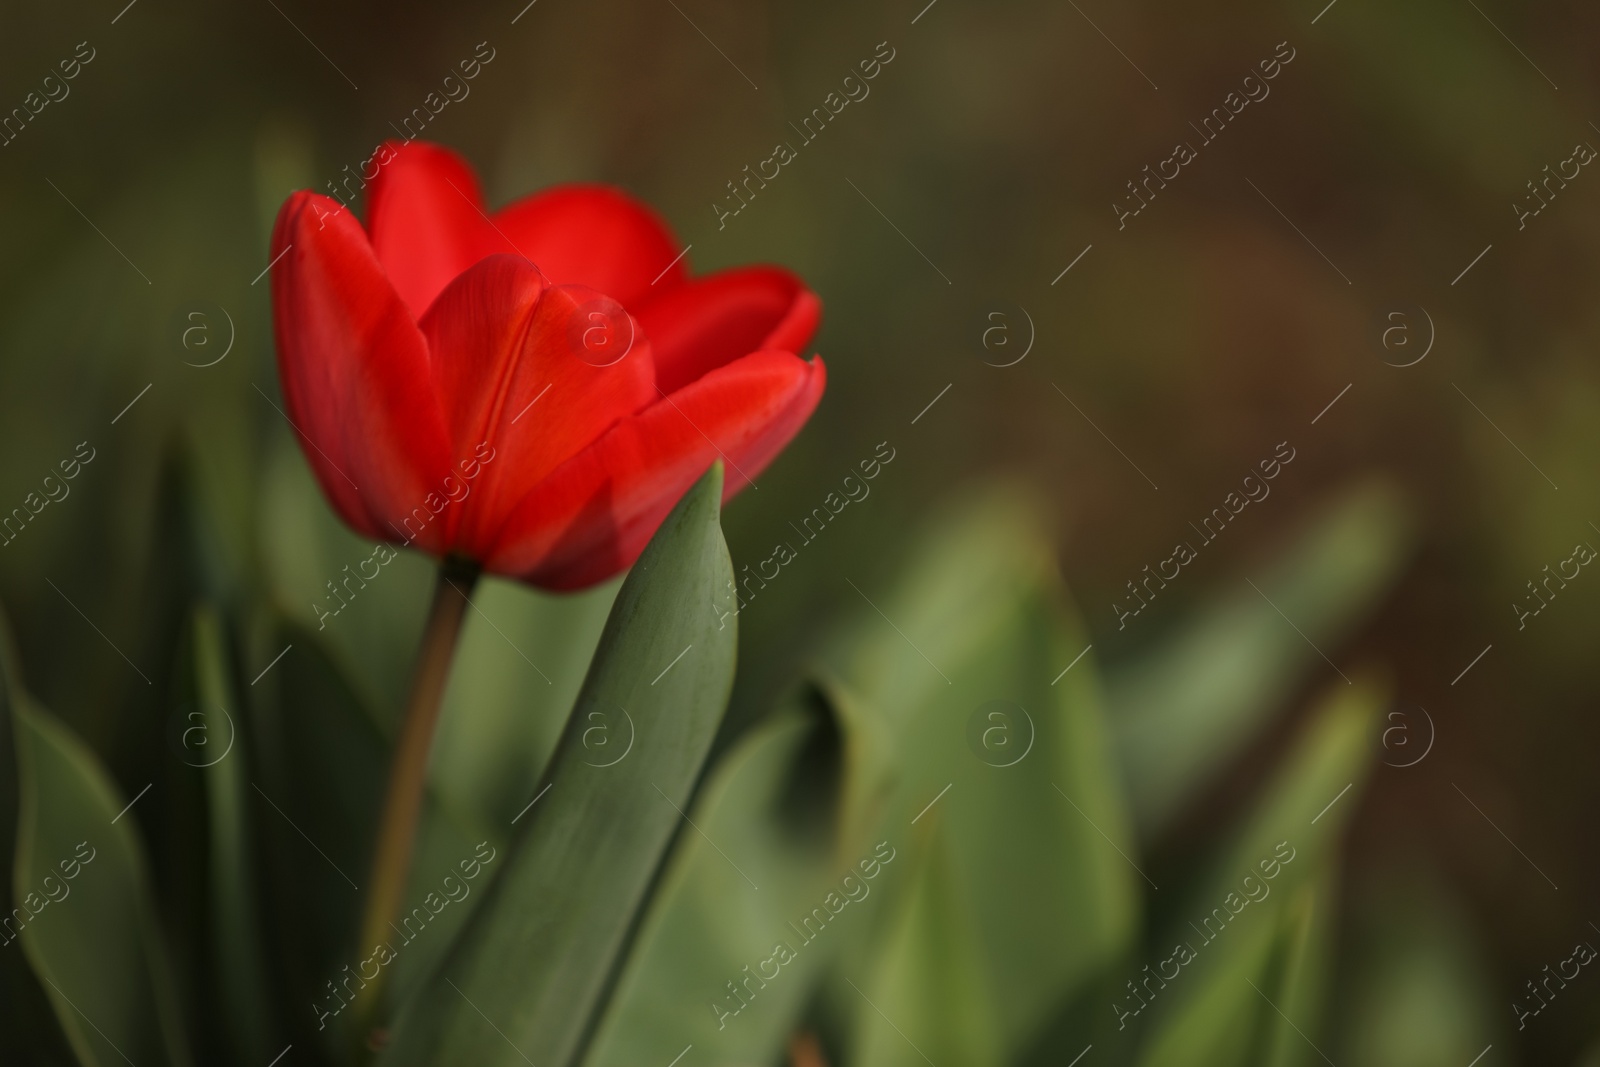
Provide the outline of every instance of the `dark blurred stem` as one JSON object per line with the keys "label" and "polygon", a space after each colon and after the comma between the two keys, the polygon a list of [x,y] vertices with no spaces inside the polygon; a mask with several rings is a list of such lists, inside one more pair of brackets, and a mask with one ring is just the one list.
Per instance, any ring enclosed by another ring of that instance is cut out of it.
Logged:
{"label": "dark blurred stem", "polygon": [[[401,907],[409,875],[425,790],[428,760],[451,665],[478,571],[477,565],[447,558],[442,562],[415,664],[406,708],[393,756],[380,819],[357,951],[364,958],[390,939],[391,925]],[[376,979],[368,981],[356,999],[358,1033],[365,1035],[380,1004],[384,972],[381,967]]]}

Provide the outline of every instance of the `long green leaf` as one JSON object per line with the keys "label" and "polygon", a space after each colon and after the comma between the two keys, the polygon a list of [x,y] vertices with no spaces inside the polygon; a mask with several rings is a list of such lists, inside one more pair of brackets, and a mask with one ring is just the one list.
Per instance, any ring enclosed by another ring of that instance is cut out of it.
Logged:
{"label": "long green leaf", "polygon": [[[575,709],[531,809],[525,816],[494,881],[456,946],[400,1016],[383,1062],[392,1065],[441,1063],[562,1065],[573,1062],[592,1029],[632,928],[683,814],[727,702],[734,668],[735,632],[731,610],[733,572],[718,521],[722,476],[717,465],[688,492],[661,526],[621,588]],[[610,724],[630,722],[636,736],[630,754],[603,767],[583,741],[594,713]]]}
{"label": "long green leaf", "polygon": [[1121,990],[1108,1007],[1129,1030],[1149,1035],[1138,1062],[1144,1067],[1230,1067],[1243,1063],[1293,1062],[1301,1050],[1279,1032],[1280,1010],[1307,1030],[1321,1007],[1314,966],[1301,963],[1315,918],[1313,899],[1326,912],[1343,829],[1355,809],[1372,762],[1375,724],[1387,695],[1384,687],[1359,674],[1353,685],[1337,684],[1316,709],[1257,803],[1248,820],[1170,922],[1149,958],[1129,966],[1132,989]]}
{"label": "long green leaf", "polygon": [[[1317,883],[1304,887],[1283,903],[1278,965],[1261,986],[1261,999],[1269,1001],[1273,1010],[1262,1047],[1261,1067],[1310,1067],[1326,1055],[1316,1041],[1327,1041],[1321,1036],[1326,994],[1332,967],[1333,909],[1336,896],[1336,864],[1328,864]],[[1315,1042],[1310,1035],[1320,1035]]]}
{"label": "long green leaf", "polygon": [[485,577],[476,588],[453,666],[430,762],[430,784],[443,803],[479,831],[500,834],[528,802],[573,705],[619,583],[613,581],[584,592],[559,596],[535,591],[522,584]]}
{"label": "long green leaf", "polygon": [[[1306,962],[1314,896],[1309,886],[1301,886],[1292,898],[1280,898],[1251,916],[1252,924],[1226,935],[1235,938],[1214,949],[1200,945],[1199,953],[1215,952],[1203,974],[1179,969],[1172,983],[1191,983],[1179,1008],[1164,1019],[1138,1061],[1141,1067],[1290,1067],[1317,1055],[1303,1032],[1312,1025],[1306,1017],[1310,994],[1303,987],[1313,979]],[[1134,1005],[1142,995],[1157,1003],[1175,991],[1141,973],[1141,992],[1125,994],[1123,1004]]]}
{"label": "long green leaf", "polygon": [[1248,819],[1225,854],[1215,862],[1197,896],[1204,901],[1217,901],[1281,842],[1288,841],[1297,858],[1284,866],[1275,884],[1278,889],[1315,882],[1326,865],[1336,859],[1346,825],[1360,803],[1363,787],[1374,766],[1380,715],[1390,697],[1389,682],[1373,674],[1354,672],[1352,683],[1336,682],[1325,688],[1283,761],[1266,785]]}
{"label": "long green leaf", "polygon": [[1396,492],[1383,484],[1358,487],[1340,500],[1277,560],[1252,577],[1257,589],[1239,579],[1237,590],[1199,613],[1172,637],[1110,673],[1107,688],[1118,749],[1140,831],[1147,839],[1166,827],[1185,801],[1232,757],[1279,707],[1306,669],[1323,666],[1315,647],[1330,650],[1390,585],[1405,555],[1409,538],[1407,515]]}
{"label": "long green leaf", "polygon": [[68,1062],[73,1054],[44,994],[43,984],[37,979],[16,941],[15,920],[9,910],[21,902],[13,897],[21,802],[15,713],[22,691],[10,629],[4,618],[0,616],[0,893],[5,901],[3,918],[13,919],[10,924],[0,924],[0,1004],[8,1005],[8,1024],[14,1028],[7,1043],[13,1054],[29,1056],[28,1062]]}
{"label": "long green leaf", "polygon": [[45,712],[22,704],[13,709],[23,794],[14,888],[19,907],[12,914],[25,920],[20,940],[80,1061],[87,1066],[123,1063],[184,1065],[190,1061],[149,892],[146,860],[126,809],[135,798],[124,798],[91,752],[65,726]]}
{"label": "long green leaf", "polygon": [[884,951],[877,958],[875,971],[864,979],[870,995],[849,981],[861,1001],[850,1062],[878,1067],[913,1067],[930,1062],[962,1064],[999,1064],[1006,1060],[1000,1013],[987,983],[989,962],[979,942],[978,902],[963,896],[963,885],[941,840],[942,824],[936,823],[922,834],[927,843],[922,847],[903,903],[891,918]]}
{"label": "long green leaf", "polygon": [[[773,1062],[792,1033],[825,965],[846,938],[862,934],[858,904],[882,887],[869,836],[877,823],[889,770],[883,747],[856,704],[834,685],[808,684],[718,761],[690,817],[703,832],[681,836],[590,1057],[590,1067],[623,1067],[649,1061],[663,1049],[694,1046],[702,1064]],[[839,917],[824,911],[826,932],[798,926],[828,904],[830,892]]]}
{"label": "long green leaf", "polygon": [[[952,886],[940,890],[939,901],[967,901],[969,929],[950,932],[977,945],[981,982],[971,991],[964,976],[942,975],[963,989],[947,996],[982,995],[1000,1048],[1014,1058],[1035,1043],[1061,1004],[1125,950],[1135,928],[1140,885],[1132,833],[1118,793],[1108,729],[1101,712],[1098,681],[1083,626],[1062,607],[1063,594],[1036,511],[1024,496],[1002,491],[964,500],[934,524],[894,587],[863,614],[864,624],[837,655],[843,677],[882,713],[905,770],[881,836],[910,853],[910,866],[922,867],[912,820],[938,819]],[[910,949],[905,941],[874,945],[864,939],[841,964],[841,978],[854,982],[916,980],[918,990],[863,985],[869,998],[901,1001],[934,993],[917,967],[880,958]],[[834,1004],[875,1026],[860,998],[842,979],[831,989]],[[913,1042],[925,1047],[939,1036],[906,1031]],[[890,897],[881,907],[893,911],[904,905]],[[932,1025],[938,1013],[918,1013]]]}
{"label": "long green leaf", "polygon": [[1340,1049],[1329,1051],[1336,1061],[1375,1067],[1444,1067],[1469,1063],[1490,1043],[1505,1048],[1516,1035],[1515,1017],[1500,994],[1469,914],[1448,881],[1407,866],[1384,870],[1350,908],[1348,1010],[1340,1025]]}
{"label": "long green leaf", "polygon": [[[345,1029],[353,1016],[344,1009],[362,986],[361,972],[379,965],[387,976],[385,1003],[392,1006],[411,993],[449,947],[470,912],[481,900],[486,878],[463,881],[462,862],[477,872],[479,841],[427,794],[403,912],[387,954],[354,943],[391,748],[346,673],[313,632],[285,625],[274,646],[293,646],[270,676],[270,688],[256,711],[260,748],[272,755],[261,780],[249,782],[256,824],[269,848],[267,908],[280,970],[287,976],[286,998],[291,1037],[341,1054],[363,1039]],[[503,831],[487,839],[490,853],[506,841]]]}
{"label": "long green leaf", "polygon": [[211,965],[227,1024],[219,1028],[239,1061],[272,1053],[270,1013],[251,846],[254,835],[249,821],[248,740],[244,735],[243,709],[235,694],[222,624],[215,612],[203,607],[194,610],[190,632],[192,720],[183,733],[185,761],[201,769],[204,777],[208,832],[209,931],[212,952]]}

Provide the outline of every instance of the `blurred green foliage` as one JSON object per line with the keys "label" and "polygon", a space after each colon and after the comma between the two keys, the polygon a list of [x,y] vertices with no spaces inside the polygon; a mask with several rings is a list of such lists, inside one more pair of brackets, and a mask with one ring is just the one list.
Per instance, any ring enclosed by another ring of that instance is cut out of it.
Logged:
{"label": "blurred green foliage", "polygon": [[[1025,1064],[1067,1055],[1084,1038],[1121,1063],[1303,1063],[1331,999],[1340,842],[1373,761],[1383,687],[1360,675],[1323,698],[1219,850],[1187,872],[1150,877],[1125,784],[1144,766],[1189,766],[1173,805],[1187,807],[1222,766],[1211,748],[1195,760],[1190,729],[1144,732],[1118,749],[1093,656],[1058,578],[1037,501],[1015,485],[966,496],[929,518],[893,583],[834,627],[810,673],[773,712],[721,749],[686,811],[732,684],[735,628],[716,603],[733,595],[714,472],[684,499],[621,588],[557,746],[524,753],[516,816],[472,803],[467,760],[437,760],[398,944],[378,965],[394,967],[379,1014],[381,1062],[483,1062],[622,1063],[697,1044],[712,1063],[776,1062],[792,1034],[811,1028],[840,1063],[914,1063],[935,1048],[948,1062]],[[332,1063],[362,1062],[365,1039],[343,1012],[368,961],[354,939],[359,891],[348,870],[365,873],[388,746],[383,725],[324,635],[293,622],[261,624],[292,652],[263,690],[239,697],[232,652],[250,625],[247,605],[220,615],[203,596],[182,632],[174,681],[186,727],[156,760],[186,765],[193,803],[157,825],[157,885],[194,877],[204,890],[164,935],[149,905],[136,822],[106,846],[124,874],[92,883],[105,900],[95,922],[63,921],[22,930],[33,975],[50,985],[60,1029],[27,1038],[31,1054],[70,1041],[82,1063],[104,1062],[58,976],[113,1027],[104,1043],[137,1047],[150,1062],[187,1063],[191,1046],[208,1058],[244,1063],[282,1039]],[[5,789],[20,800],[14,890],[20,900],[48,857],[123,801],[94,756],[45,712],[28,710],[14,677],[7,697],[20,757]],[[1315,629],[1373,602],[1382,583],[1308,585],[1333,531],[1365,549],[1362,573],[1402,553],[1404,523],[1369,491],[1349,497],[1269,569],[1271,591],[1301,590],[1295,603]],[[1187,713],[1240,740],[1264,727],[1263,684],[1244,671]],[[545,635],[587,602],[513,591],[504,643]],[[1174,937],[1199,953],[1175,991],[1158,997],[1147,966]],[[1299,648],[1245,635],[1276,684],[1309,667]],[[593,717],[627,707],[629,746],[618,757],[594,732]],[[658,667],[686,637],[697,652],[658,689]],[[514,744],[525,728],[491,714],[477,728]],[[1383,1027],[1388,1004],[1361,1004],[1361,1027]],[[1423,941],[1406,957],[1424,969],[1435,948]],[[176,510],[197,515],[192,492],[177,493]]]}

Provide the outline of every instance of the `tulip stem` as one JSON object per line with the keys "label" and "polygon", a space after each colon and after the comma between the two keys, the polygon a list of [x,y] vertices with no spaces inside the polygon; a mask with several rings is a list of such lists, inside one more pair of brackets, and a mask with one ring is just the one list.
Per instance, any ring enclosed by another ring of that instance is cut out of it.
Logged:
{"label": "tulip stem", "polygon": [[[357,950],[363,957],[390,939],[392,924],[401,907],[409,875],[426,785],[428,760],[451,665],[472,590],[479,573],[478,565],[455,559],[442,561],[414,667],[406,708],[394,750],[381,813]],[[362,1037],[373,1022],[380,1003],[384,972],[381,968],[376,979],[368,981],[357,998],[356,1020]]]}

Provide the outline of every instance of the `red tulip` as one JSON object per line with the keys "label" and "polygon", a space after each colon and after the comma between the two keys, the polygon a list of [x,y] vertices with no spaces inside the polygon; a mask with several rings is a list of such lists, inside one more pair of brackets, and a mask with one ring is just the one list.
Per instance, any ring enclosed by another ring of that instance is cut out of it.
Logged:
{"label": "red tulip", "polygon": [[683,492],[720,456],[727,462],[725,497],[749,484],[806,422],[825,388],[825,366],[796,356],[815,331],[821,304],[797,277],[776,267],[745,267],[691,279],[677,242],[653,212],[613,187],[561,185],[486,214],[474,174],[458,156],[436,145],[389,144],[371,188],[366,230],[334,200],[307,191],[293,194],[280,211],[272,241],[274,316],[283,393],[308,462],[339,515],[363,536],[415,545],[438,557],[465,556],[491,571],[559,590],[595,583],[630,565]]}

